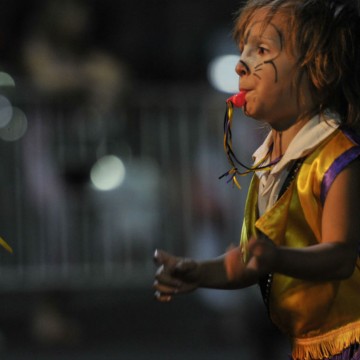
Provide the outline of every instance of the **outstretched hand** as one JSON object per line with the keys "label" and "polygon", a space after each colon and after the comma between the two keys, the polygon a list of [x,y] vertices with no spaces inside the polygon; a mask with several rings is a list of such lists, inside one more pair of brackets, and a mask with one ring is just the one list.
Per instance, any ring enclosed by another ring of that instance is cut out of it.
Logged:
{"label": "outstretched hand", "polygon": [[153,286],[155,290],[155,295],[156,299],[162,302],[167,302],[171,300],[174,295],[194,291],[199,285],[199,277],[200,279],[199,265],[196,261],[186,258],[176,257],[162,250],[156,250],[154,256],[154,260],[158,267],[155,276],[155,280]]}

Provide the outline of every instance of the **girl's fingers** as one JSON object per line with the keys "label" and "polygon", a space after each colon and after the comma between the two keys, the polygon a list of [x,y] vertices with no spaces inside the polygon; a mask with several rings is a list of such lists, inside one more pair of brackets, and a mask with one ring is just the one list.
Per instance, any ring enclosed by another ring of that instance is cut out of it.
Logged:
{"label": "girl's fingers", "polygon": [[177,263],[179,260],[180,259],[176,257],[171,255],[168,253],[162,250],[156,249],[153,257],[155,264],[160,265],[164,265],[169,268],[171,268],[175,267]]}
{"label": "girl's fingers", "polygon": [[158,301],[167,302],[171,300],[174,295],[191,291],[196,287],[192,284],[195,271],[197,267],[197,263],[188,259],[185,259],[173,256],[161,250],[157,250],[154,255],[154,261],[159,266],[156,272],[153,287],[156,290],[155,297]]}
{"label": "girl's fingers", "polygon": [[155,277],[156,280],[161,284],[176,288],[180,287],[182,283],[177,279],[172,276],[163,265],[161,266],[160,266],[156,272]]}
{"label": "girl's fingers", "polygon": [[172,296],[170,295],[160,293],[162,292],[156,291],[154,295],[156,299],[157,300],[161,302],[170,302],[172,300]]}
{"label": "girl's fingers", "polygon": [[173,295],[178,293],[178,288],[176,287],[169,286],[159,282],[160,281],[155,280],[153,286],[157,293],[158,292],[168,295]]}

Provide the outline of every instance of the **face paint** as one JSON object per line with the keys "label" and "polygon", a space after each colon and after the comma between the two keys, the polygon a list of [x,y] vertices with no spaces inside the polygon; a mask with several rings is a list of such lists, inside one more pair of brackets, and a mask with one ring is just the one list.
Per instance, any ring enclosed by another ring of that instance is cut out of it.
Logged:
{"label": "face paint", "polygon": [[275,83],[279,82],[278,81],[278,72],[275,62],[274,64],[274,59],[271,60],[263,62],[265,63],[263,64],[271,64],[274,70],[275,76]]}
{"label": "face paint", "polygon": [[270,17],[265,10],[259,10],[253,17],[251,22],[241,31],[245,35],[239,38],[240,59],[235,69],[239,77],[240,89],[246,89],[247,93],[245,105],[243,109],[247,116],[267,123],[274,128],[282,128],[298,116],[299,112],[298,89],[295,89],[294,82],[298,67],[296,54],[285,36],[287,25],[281,13]]}
{"label": "face paint", "polygon": [[[247,29],[244,29],[244,37],[240,41],[239,46],[241,55],[235,69],[239,77],[239,87],[242,91],[225,100],[227,105],[224,122],[224,149],[231,168],[219,178],[229,177],[228,182],[232,182],[240,188],[237,177],[258,171],[270,170],[280,159],[270,161],[271,147],[263,159],[252,166],[248,166],[242,163],[234,153],[232,145],[232,119],[234,108],[241,108],[246,116],[268,123],[272,128],[284,128],[292,124],[298,117],[300,113],[298,98],[298,91],[294,91],[294,81],[296,74],[297,59],[285,42],[286,24],[281,14],[273,16],[269,23],[266,10],[258,10]],[[301,85],[306,89],[307,83]]]}

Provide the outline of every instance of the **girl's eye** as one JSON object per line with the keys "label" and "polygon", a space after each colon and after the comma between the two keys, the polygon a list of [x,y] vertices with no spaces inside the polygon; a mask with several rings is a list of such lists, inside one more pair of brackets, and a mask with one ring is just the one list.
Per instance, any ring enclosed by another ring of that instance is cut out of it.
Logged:
{"label": "girl's eye", "polygon": [[261,46],[259,46],[258,49],[258,53],[261,55],[265,55],[268,51],[269,50]]}

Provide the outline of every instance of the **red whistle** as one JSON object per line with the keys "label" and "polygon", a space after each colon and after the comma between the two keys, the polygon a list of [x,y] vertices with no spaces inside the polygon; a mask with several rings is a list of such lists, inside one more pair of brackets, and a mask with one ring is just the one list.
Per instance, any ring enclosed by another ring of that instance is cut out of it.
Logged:
{"label": "red whistle", "polygon": [[234,105],[232,106],[238,107],[240,108],[244,106],[245,102],[246,91],[240,91],[240,92],[232,96],[226,100],[226,102],[230,102]]}

